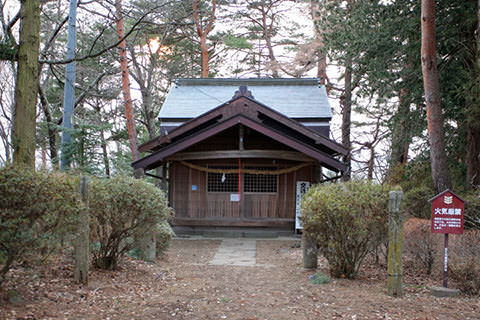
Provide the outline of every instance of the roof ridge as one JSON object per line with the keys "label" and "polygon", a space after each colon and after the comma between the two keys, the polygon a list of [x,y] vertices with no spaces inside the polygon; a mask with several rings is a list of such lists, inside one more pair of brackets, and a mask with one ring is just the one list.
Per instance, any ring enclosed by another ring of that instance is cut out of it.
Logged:
{"label": "roof ridge", "polygon": [[206,85],[240,85],[244,84],[251,85],[295,85],[314,85],[321,86],[320,79],[316,78],[179,78],[174,81],[176,85],[180,86],[199,85],[203,84]]}

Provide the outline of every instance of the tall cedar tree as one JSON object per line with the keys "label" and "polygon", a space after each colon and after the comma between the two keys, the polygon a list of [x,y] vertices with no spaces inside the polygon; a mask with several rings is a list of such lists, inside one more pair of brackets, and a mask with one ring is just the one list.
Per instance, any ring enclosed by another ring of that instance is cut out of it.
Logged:
{"label": "tall cedar tree", "polygon": [[[125,106],[125,115],[126,117],[128,134],[133,161],[137,161],[140,157],[138,149],[137,135],[133,113],[133,105],[130,93],[130,89],[128,65],[126,46],[126,41],[125,39],[118,44],[122,79],[122,89]],[[122,0],[115,0],[117,19],[117,34],[119,41],[125,37],[124,20],[122,10]]]}
{"label": "tall cedar tree", "polygon": [[14,164],[21,164],[33,168],[35,167],[36,125],[36,108],[38,89],[38,65],[40,34],[40,0],[22,0],[20,12],[21,16],[20,35],[20,43],[18,53],[18,59],[17,80],[15,88],[15,102],[13,132],[12,139],[14,151],[13,160]]}
{"label": "tall cedar tree", "polygon": [[193,0],[193,15],[197,33],[200,39],[201,58],[202,78],[209,78],[209,52],[207,44],[207,38],[209,34],[212,30],[215,19],[216,4],[216,0],[212,0],[212,7],[206,24],[204,27],[200,16],[199,15],[198,0]]}
{"label": "tall cedar tree", "polygon": [[472,33],[474,37],[473,42],[473,50],[474,54],[472,67],[474,80],[471,92],[471,98],[466,109],[467,114],[466,137],[466,176],[467,188],[480,187],[480,123],[478,120],[480,117],[480,0],[476,0],[477,18],[476,30]]}
{"label": "tall cedar tree", "polygon": [[451,182],[449,173],[445,148],[442,111],[440,103],[440,92],[437,67],[435,39],[435,7],[434,0],[422,0],[421,15],[421,23],[422,41],[421,54],[422,70],[425,94],[425,100],[427,112],[427,117],[429,138],[432,175],[435,189],[439,193],[446,189],[451,188]]}

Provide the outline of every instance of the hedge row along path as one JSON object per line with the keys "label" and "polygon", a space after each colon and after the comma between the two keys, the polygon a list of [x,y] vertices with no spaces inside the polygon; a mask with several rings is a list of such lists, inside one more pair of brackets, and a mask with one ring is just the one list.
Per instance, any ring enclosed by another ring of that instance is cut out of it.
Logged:
{"label": "hedge row along path", "polygon": [[[324,285],[313,285],[309,279],[313,272],[302,271],[301,249],[295,247],[295,240],[198,240],[176,239],[166,256],[155,264],[128,259],[121,264],[122,270],[111,272],[91,270],[88,288],[72,284],[72,260],[50,260],[46,265],[32,269],[13,269],[13,278],[1,292],[4,300],[8,290],[15,287],[23,297],[23,301],[15,305],[0,300],[0,319],[197,319],[237,319],[241,320],[280,319],[430,319],[480,319],[480,299],[464,297],[443,299],[431,297],[426,287],[430,283],[415,270],[405,269],[405,297],[393,298],[386,295],[386,284],[385,269],[372,261],[367,261],[357,280],[338,279]],[[239,250],[245,253],[238,257],[247,265],[236,265],[227,261]],[[320,268],[326,268],[326,261],[319,259]]]}

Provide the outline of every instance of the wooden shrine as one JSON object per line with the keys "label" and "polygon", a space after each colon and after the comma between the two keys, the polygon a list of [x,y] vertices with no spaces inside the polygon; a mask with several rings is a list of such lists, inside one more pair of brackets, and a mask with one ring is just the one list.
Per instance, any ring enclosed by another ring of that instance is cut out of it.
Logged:
{"label": "wooden shrine", "polygon": [[[348,168],[337,158],[346,154],[347,150],[328,138],[331,113],[324,88],[319,85],[317,79],[183,79],[176,82],[168,95],[160,115],[162,135],[140,146],[140,151],[151,153],[131,165],[137,170],[142,169],[147,172],[159,167],[164,167],[164,176],[168,176],[168,189],[169,201],[176,213],[173,224],[179,226],[266,227],[293,228],[295,221],[296,186],[298,181],[314,183],[337,178]],[[294,112],[291,117],[283,113],[274,105],[284,107],[285,113]],[[297,110],[306,110],[303,114]],[[316,110],[322,106],[324,110]]]}

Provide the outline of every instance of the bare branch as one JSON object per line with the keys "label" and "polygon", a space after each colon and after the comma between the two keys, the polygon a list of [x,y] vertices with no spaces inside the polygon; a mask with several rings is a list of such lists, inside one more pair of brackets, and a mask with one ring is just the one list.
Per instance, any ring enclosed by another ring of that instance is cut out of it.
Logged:
{"label": "bare branch", "polygon": [[89,59],[98,57],[112,49],[115,48],[123,41],[135,31],[137,27],[141,24],[143,20],[151,11],[150,11],[144,15],[138,20],[135,23],[129,31],[123,37],[119,39],[114,43],[107,47],[97,52],[92,54],[90,53],[81,57],[76,57],[72,59],[56,60],[41,60],[38,62],[51,65],[66,64],[75,61],[77,62],[82,61]]}
{"label": "bare branch", "polygon": [[[83,100],[91,89],[98,84],[105,75],[107,75],[107,72],[104,72],[98,76],[82,93],[75,101],[74,108],[76,108]],[[61,125],[63,121],[63,117],[61,117],[56,121],[57,125]]]}

